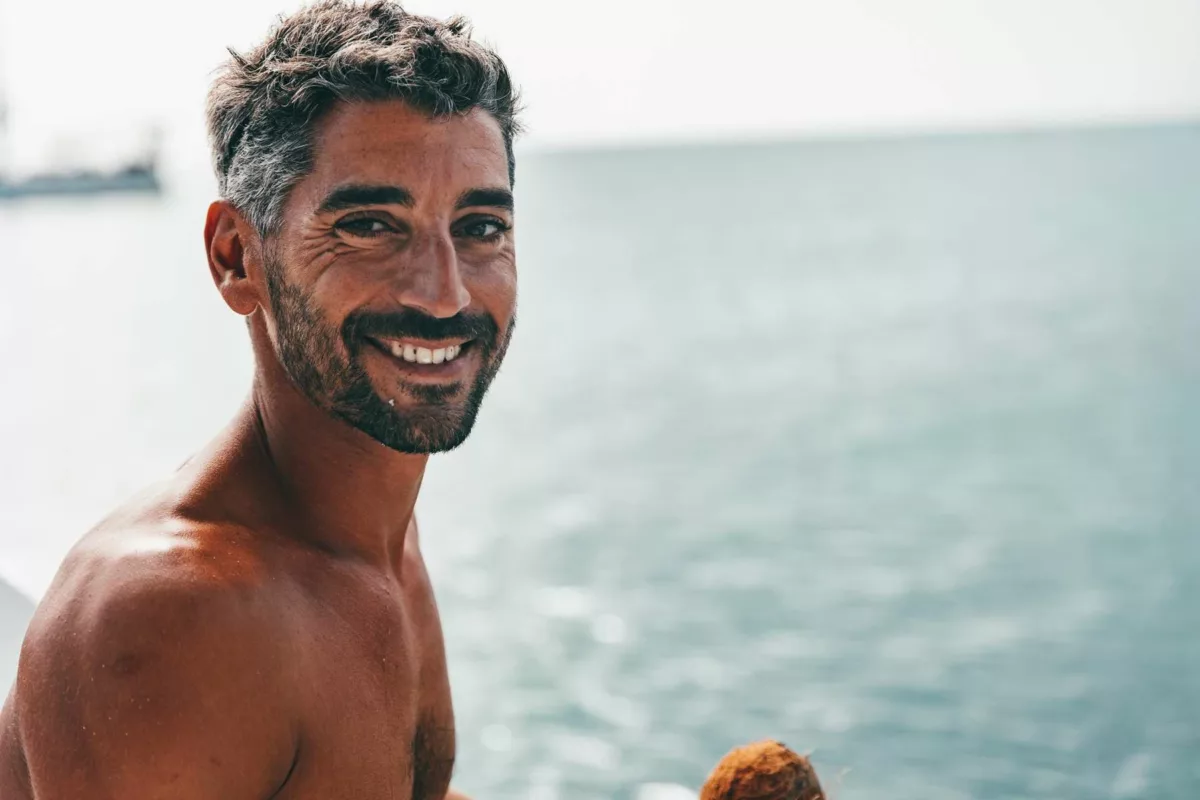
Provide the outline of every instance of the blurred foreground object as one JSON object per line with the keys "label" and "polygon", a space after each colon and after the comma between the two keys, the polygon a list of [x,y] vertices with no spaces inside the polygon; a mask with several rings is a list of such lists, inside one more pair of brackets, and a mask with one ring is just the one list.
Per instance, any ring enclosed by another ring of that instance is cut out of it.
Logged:
{"label": "blurred foreground object", "polygon": [[765,740],[734,749],[722,758],[709,776],[701,791],[699,800],[825,800],[825,795],[807,758],[797,754],[778,741]]}

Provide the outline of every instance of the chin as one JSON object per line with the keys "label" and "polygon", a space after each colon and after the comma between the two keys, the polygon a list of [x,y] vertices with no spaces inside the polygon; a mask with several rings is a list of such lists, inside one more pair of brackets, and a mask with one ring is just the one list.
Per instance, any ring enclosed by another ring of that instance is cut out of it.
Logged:
{"label": "chin", "polygon": [[429,454],[453,450],[467,439],[474,425],[476,411],[468,402],[429,404],[422,403],[404,408],[379,396],[374,403],[358,404],[353,407],[336,407],[333,412],[342,420],[389,449],[406,454]]}
{"label": "chin", "polygon": [[451,451],[465,442],[469,436],[474,424],[474,417],[466,419],[459,409],[454,409],[455,413],[448,414],[420,415],[417,419],[405,418],[399,419],[397,428],[403,432],[398,436],[393,436],[383,444],[400,452],[428,454]]}

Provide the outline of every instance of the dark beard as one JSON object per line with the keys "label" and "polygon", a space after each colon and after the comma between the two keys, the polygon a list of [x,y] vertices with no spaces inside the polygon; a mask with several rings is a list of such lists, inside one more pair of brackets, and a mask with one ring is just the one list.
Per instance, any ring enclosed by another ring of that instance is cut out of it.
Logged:
{"label": "dark beard", "polygon": [[[267,286],[277,329],[276,353],[287,375],[312,403],[391,449],[404,453],[419,454],[449,451],[465,441],[474,424],[484,396],[499,368],[515,327],[515,317],[502,336],[494,320],[487,314],[458,315],[441,320],[410,309],[394,314],[354,312],[344,321],[340,333],[322,319],[307,293],[282,279],[282,265],[272,261],[266,265]],[[403,389],[424,407],[405,411],[394,408],[376,392],[360,359],[366,336],[433,339],[458,337],[472,339],[472,348],[479,348],[482,365],[463,402],[449,402],[458,387],[403,384]]]}

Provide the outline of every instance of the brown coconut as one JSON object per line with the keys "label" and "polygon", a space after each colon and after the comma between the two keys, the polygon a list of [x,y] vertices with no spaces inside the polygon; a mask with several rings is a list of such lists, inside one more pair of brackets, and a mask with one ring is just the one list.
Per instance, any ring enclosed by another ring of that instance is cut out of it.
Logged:
{"label": "brown coconut", "polygon": [[778,741],[764,740],[732,750],[718,763],[702,787],[699,800],[827,800],[808,758],[799,755]]}

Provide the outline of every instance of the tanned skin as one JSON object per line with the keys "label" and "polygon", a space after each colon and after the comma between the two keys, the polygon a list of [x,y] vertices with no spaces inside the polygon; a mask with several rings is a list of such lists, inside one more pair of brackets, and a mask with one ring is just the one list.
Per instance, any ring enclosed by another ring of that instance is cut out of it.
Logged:
{"label": "tanned skin", "polygon": [[[18,678],[0,717],[0,800],[335,800],[464,800],[449,790],[456,738],[440,620],[420,549],[414,509],[428,456],[393,450],[332,415],[300,390],[281,364],[266,280],[263,242],[236,208],[218,201],[209,210],[204,237],[213,278],[228,307],[247,317],[257,366],[250,397],[227,429],[171,477],[108,517],[71,550],[33,619],[22,651]],[[341,103],[317,124],[313,170],[288,194],[277,252],[288,282],[304,289],[322,320],[336,327],[354,310],[418,311],[432,318],[486,313],[501,331],[510,330],[515,308],[516,274],[511,205],[500,200],[510,186],[503,138],[498,123],[482,110],[435,120],[399,101]],[[396,388],[416,384],[446,388],[437,401],[449,408],[460,406],[487,350],[467,347],[452,367],[423,371],[376,350],[362,356],[371,384],[401,415],[421,410],[433,395]],[[345,186],[402,187],[411,200],[322,210],[322,199]],[[465,197],[482,198],[488,205],[462,205]]]}

